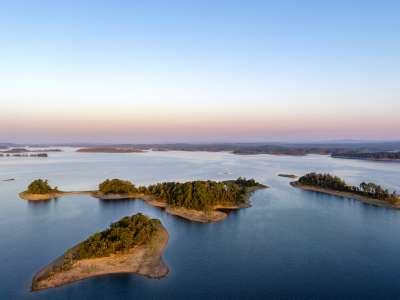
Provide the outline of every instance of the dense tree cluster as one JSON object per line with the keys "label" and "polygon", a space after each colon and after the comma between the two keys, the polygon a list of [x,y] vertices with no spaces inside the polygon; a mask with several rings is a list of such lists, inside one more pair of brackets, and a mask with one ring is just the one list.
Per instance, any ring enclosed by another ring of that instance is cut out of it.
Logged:
{"label": "dense tree cluster", "polygon": [[134,247],[142,244],[149,240],[154,232],[157,230],[157,226],[161,224],[159,220],[150,218],[140,213],[136,214],[136,215],[125,217],[118,221],[111,224],[109,228],[101,232],[96,233],[83,242],[70,249],[60,258],[53,264],[51,271],[42,274],[41,280],[52,275],[54,273],[69,270],[75,261],[82,259],[102,257],[109,256],[110,254],[121,253],[125,252]]}
{"label": "dense tree cluster", "polygon": [[351,152],[348,152],[344,153],[336,153],[332,154],[332,157],[347,158],[361,159],[374,160],[400,160],[400,152],[373,152],[363,153]]}
{"label": "dense tree cluster", "polygon": [[[240,177],[238,179],[223,182],[209,181],[194,181],[182,183],[176,182],[167,182],[151,185],[147,187],[143,186],[137,187],[129,181],[118,179],[108,179],[99,184],[99,192],[106,194],[127,194],[138,193],[156,196],[165,200],[168,206],[177,207],[182,207],[199,210],[208,210],[219,204],[237,205],[246,202],[246,197],[253,187],[262,186],[253,179],[248,179]],[[57,188],[51,188],[46,181],[40,179],[31,183],[28,188],[28,192],[36,194],[42,194],[57,191]]]}
{"label": "dense tree cluster", "polygon": [[372,198],[389,202],[395,204],[400,202],[400,197],[394,192],[390,193],[388,189],[381,188],[383,187],[374,183],[368,183],[362,182],[358,187],[356,186],[349,185],[343,180],[336,176],[333,176],[329,174],[325,174],[309,173],[298,179],[301,184],[316,186],[329,189],[340,191],[350,192],[355,193]]}
{"label": "dense tree cluster", "polygon": [[247,179],[243,177],[240,177],[235,180],[235,183],[241,186],[242,187],[251,187],[258,186],[258,184],[255,180],[251,178],[252,179]]}
{"label": "dense tree cluster", "polygon": [[124,194],[135,193],[138,191],[136,187],[129,181],[122,180],[118,179],[108,179],[99,184],[99,191],[105,194]]}
{"label": "dense tree cluster", "polygon": [[309,173],[299,178],[299,182],[303,184],[311,185],[341,191],[349,191],[349,186],[343,180],[336,176],[333,176],[329,174],[325,174]]}
{"label": "dense tree cluster", "polygon": [[75,259],[81,259],[107,256],[113,253],[123,252],[135,246],[140,245],[149,240],[151,236],[157,229],[157,225],[161,222],[156,219],[152,219],[140,213],[132,216],[127,216],[116,222],[111,224],[109,228],[101,232],[96,233],[70,251]]}
{"label": "dense tree cluster", "polygon": [[249,187],[258,185],[253,179],[247,180],[244,178],[240,178],[235,181],[215,182],[217,181],[194,181],[182,183],[172,182],[168,182],[152,185],[147,188],[147,193],[153,194],[165,199],[168,205],[174,207],[182,207],[199,210],[209,210],[214,206],[220,204],[241,204],[244,200],[243,196],[246,192],[246,188]]}
{"label": "dense tree cluster", "polygon": [[58,188],[56,187],[53,188],[49,185],[47,180],[37,179],[38,180],[34,180],[28,187],[27,192],[33,194],[46,194],[54,192],[58,192]]}

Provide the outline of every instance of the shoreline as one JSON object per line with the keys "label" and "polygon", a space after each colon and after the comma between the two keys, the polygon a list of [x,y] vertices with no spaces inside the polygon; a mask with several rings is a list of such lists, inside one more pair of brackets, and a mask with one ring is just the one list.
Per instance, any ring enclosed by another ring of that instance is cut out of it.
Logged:
{"label": "shoreline", "polygon": [[62,263],[64,257],[59,257],[35,274],[32,280],[31,292],[32,292],[61,286],[90,278],[95,277],[113,274],[123,274],[125,273],[141,275],[150,278],[160,278],[164,277],[168,274],[169,270],[162,257],[163,252],[168,242],[169,236],[167,231],[161,223],[157,232],[146,245],[141,245],[130,249],[128,253],[120,254],[114,254],[105,257],[85,259],[75,261],[69,270],[53,273],[52,270],[55,265]]}
{"label": "shoreline", "polygon": [[89,195],[93,196],[93,194],[97,191],[60,191],[51,193],[41,194],[33,194],[25,191],[20,193],[19,192],[19,197],[25,200],[30,201],[46,201],[70,195]]}
{"label": "shoreline", "polygon": [[145,150],[140,148],[124,147],[91,147],[87,148],[80,148],[76,150],[76,152],[85,153],[142,153],[146,152]]}
{"label": "shoreline", "polygon": [[303,190],[322,193],[343,198],[347,198],[359,201],[368,204],[376,206],[381,207],[396,209],[400,209],[400,206],[393,205],[388,202],[364,196],[349,192],[338,191],[309,185],[305,185],[296,181],[289,184],[292,186]]}
{"label": "shoreline", "polygon": [[165,211],[170,214],[191,221],[201,223],[207,223],[218,222],[223,220],[227,218],[228,214],[215,209],[208,211],[203,211],[185,208],[183,207],[166,207]]}

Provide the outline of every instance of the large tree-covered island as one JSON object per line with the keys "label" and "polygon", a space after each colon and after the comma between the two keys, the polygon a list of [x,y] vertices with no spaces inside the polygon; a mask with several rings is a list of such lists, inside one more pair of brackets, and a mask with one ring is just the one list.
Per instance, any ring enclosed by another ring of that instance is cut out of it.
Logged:
{"label": "large tree-covered island", "polygon": [[167,182],[149,186],[144,192],[151,195],[155,195],[157,198],[148,202],[153,205],[165,208],[168,213],[182,217],[193,221],[202,222],[213,222],[222,220],[226,218],[228,214],[220,210],[233,210],[250,206],[249,197],[251,193],[266,186],[259,183],[253,179],[237,178],[239,179],[220,182],[212,181],[194,181],[182,183],[174,182]]}
{"label": "large tree-covered island", "polygon": [[150,218],[140,213],[129,217],[125,217],[117,222],[111,224],[109,228],[101,232],[96,233],[77,245],[67,251],[60,257],[44,268],[35,275],[32,282],[32,289],[33,291],[55,287],[91,277],[116,273],[133,273],[146,276],[152,278],[159,278],[167,275],[168,269],[162,259],[162,252],[166,245],[168,240],[168,234],[159,220]]}
{"label": "large tree-covered island", "polygon": [[[148,186],[141,186],[137,187],[129,181],[118,179],[108,179],[100,183],[97,191],[69,192],[52,191],[50,185],[42,192],[45,192],[50,189],[48,193],[35,193],[28,187],[27,191],[20,193],[20,197],[27,200],[43,200],[73,194],[89,194],[100,199],[108,200],[129,199],[143,199],[147,204],[165,209],[167,213],[182,217],[189,220],[203,223],[223,220],[227,217],[227,213],[221,210],[232,210],[250,206],[249,197],[251,193],[266,186],[259,183],[253,179],[237,178],[239,179],[219,182],[210,180],[204,181],[199,180],[182,183],[176,182],[168,182],[160,183]],[[48,182],[40,180],[42,182]]]}
{"label": "large tree-covered island", "polygon": [[396,208],[400,208],[400,198],[395,191],[391,192],[374,183],[367,183],[363,182],[358,186],[349,185],[339,177],[328,174],[309,173],[299,178],[299,180],[291,183],[292,186],[306,190],[311,191],[319,192],[336,196],[358,200],[370,204],[378,206]]}

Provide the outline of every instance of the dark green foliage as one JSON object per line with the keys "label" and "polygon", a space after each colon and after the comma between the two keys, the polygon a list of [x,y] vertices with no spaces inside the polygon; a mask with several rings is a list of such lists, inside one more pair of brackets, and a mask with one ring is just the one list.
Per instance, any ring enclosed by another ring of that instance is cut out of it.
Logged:
{"label": "dark green foliage", "polygon": [[152,219],[140,213],[129,217],[125,217],[118,221],[111,224],[109,228],[104,231],[96,233],[90,237],[88,239],[69,251],[66,256],[70,255],[75,259],[81,259],[107,256],[113,253],[118,253],[126,251],[135,246],[140,245],[148,241],[153,233],[157,230],[157,226],[161,222],[158,220]]}
{"label": "dark green foliage", "polygon": [[343,180],[336,176],[333,176],[329,174],[323,174],[309,173],[299,178],[299,182],[303,184],[318,186],[320,187],[332,189],[340,191],[349,191],[349,187]]}
{"label": "dark green foliage", "polygon": [[54,192],[58,192],[58,191],[57,187],[52,188],[48,183],[48,181],[47,180],[37,179],[38,180],[34,180],[28,187],[27,192],[33,194],[45,194]]}
{"label": "dark green foliage", "polygon": [[393,204],[400,202],[400,199],[396,192],[391,193],[386,189],[384,189],[379,185],[372,183],[368,183],[362,182],[359,187],[346,184],[346,182],[336,176],[333,176],[329,174],[325,174],[309,173],[298,179],[301,184],[316,186],[320,187],[334,190],[339,191],[349,192],[358,194],[372,198],[389,202]]}
{"label": "dark green foliage", "polygon": [[144,194],[148,192],[147,189],[147,187],[143,186],[139,186],[137,189],[138,193],[140,193]]}
{"label": "dark green foliage", "polygon": [[254,187],[260,185],[253,179],[248,179],[241,177],[239,177],[239,178],[235,180],[235,183],[243,187]]}
{"label": "dark green foliage", "polygon": [[183,183],[169,182],[161,183],[149,186],[147,190],[147,193],[153,194],[165,199],[168,205],[174,207],[182,207],[199,210],[209,210],[214,206],[220,204],[231,204],[236,205],[244,202],[244,196],[247,187],[251,187],[259,185],[252,179],[248,180],[244,178],[239,178],[235,181],[228,181],[222,182],[210,181],[195,181]]}
{"label": "dark green foliage", "polygon": [[99,191],[105,194],[125,194],[134,193],[138,192],[137,188],[129,181],[126,181],[118,179],[114,179],[110,180],[108,179],[99,184]]}
{"label": "dark green foliage", "polygon": [[400,152],[361,152],[349,151],[351,152],[337,153],[333,153],[331,157],[348,158],[360,159],[375,160],[400,160]]}
{"label": "dark green foliage", "polygon": [[39,280],[41,280],[50,276],[55,273],[69,270],[76,260],[101,257],[109,256],[111,254],[124,253],[133,247],[138,246],[148,241],[161,223],[156,219],[152,219],[140,213],[129,217],[127,216],[116,222],[111,224],[109,228],[101,232],[96,233],[83,242],[70,249],[61,257],[55,261],[51,269],[43,274]]}

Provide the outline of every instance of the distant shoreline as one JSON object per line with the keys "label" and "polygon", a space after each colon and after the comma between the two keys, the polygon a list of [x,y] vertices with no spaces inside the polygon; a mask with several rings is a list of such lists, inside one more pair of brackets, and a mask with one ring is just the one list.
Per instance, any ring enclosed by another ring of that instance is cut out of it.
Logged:
{"label": "distant shoreline", "polygon": [[368,204],[376,206],[388,208],[399,209],[400,207],[400,206],[393,205],[385,201],[380,200],[376,199],[349,192],[338,191],[330,189],[323,188],[315,186],[302,184],[297,181],[289,183],[293,186],[293,187],[308,191],[317,192],[326,194],[343,198],[348,198],[362,202]]}
{"label": "distant shoreline", "polygon": [[400,159],[384,158],[378,158],[366,157],[348,156],[336,155],[332,155],[332,158],[347,159],[351,159],[365,161],[382,162],[399,162],[400,164]]}
{"label": "distant shoreline", "polygon": [[81,148],[77,150],[76,151],[76,152],[87,153],[141,153],[145,152],[144,150],[139,148],[119,147],[92,147],[94,148],[89,147],[87,148]]}

